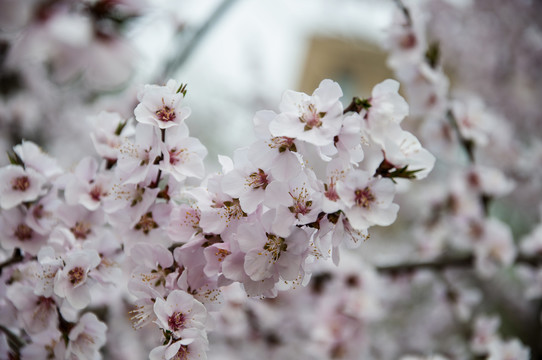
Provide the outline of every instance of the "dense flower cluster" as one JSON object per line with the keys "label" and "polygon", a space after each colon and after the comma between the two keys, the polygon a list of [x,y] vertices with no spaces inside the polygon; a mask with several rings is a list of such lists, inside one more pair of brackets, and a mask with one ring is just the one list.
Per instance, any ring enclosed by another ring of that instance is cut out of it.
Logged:
{"label": "dense flower cluster", "polygon": [[205,176],[203,160],[208,152],[198,140],[190,136],[185,122],[191,111],[185,104],[186,87],[171,79],[165,86],[149,85],[140,90],[134,121],[124,119],[118,114],[103,112],[94,118],[95,129],[91,136],[101,160],[86,156],[68,173],[30,141],[14,147],[11,164],[0,170],[2,182],[1,195],[2,249],[12,250],[17,262],[8,265],[2,275],[7,301],[2,304],[4,309],[15,308],[7,327],[24,330],[23,359],[37,352],[58,357],[96,358],[105,340],[106,325],[88,310],[99,304],[112,305],[96,294],[118,286],[128,275],[127,289],[134,305],[132,316],[134,328],[151,327],[160,329],[163,337],[150,354],[150,359],[204,359],[208,346],[207,331],[213,327],[209,312],[218,311],[223,303],[222,288],[238,282],[249,297],[275,297],[279,291],[308,283],[316,260],[332,258],[338,264],[341,243],[355,247],[368,237],[368,229],[374,225],[388,226],[395,221],[399,207],[394,201],[396,182],[425,177],[433,167],[434,159],[411,133],[401,129],[400,123],[408,113],[408,105],[398,93],[399,84],[390,79],[376,86],[370,99],[354,99],[350,108],[343,109],[339,84],[325,79],[311,96],[293,91],[284,93],[279,112],[259,111],[253,121],[259,139],[249,147],[237,150],[232,159],[221,155],[222,172]]}

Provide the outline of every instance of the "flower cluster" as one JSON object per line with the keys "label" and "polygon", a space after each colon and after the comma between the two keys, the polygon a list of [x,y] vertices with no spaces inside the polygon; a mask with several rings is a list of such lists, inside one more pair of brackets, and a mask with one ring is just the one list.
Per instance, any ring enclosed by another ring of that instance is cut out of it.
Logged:
{"label": "flower cluster", "polygon": [[253,119],[258,140],[248,147],[237,150],[232,158],[221,156],[222,172],[205,176],[203,160],[208,152],[198,139],[190,137],[186,122],[191,110],[185,106],[186,86],[171,79],[165,86],[147,85],[139,91],[134,121],[123,119],[121,115],[104,111],[92,119],[96,127],[91,136],[100,160],[89,156],[79,161],[72,171],[65,172],[32,142],[23,142],[10,154],[11,164],[1,169],[0,215],[3,249],[14,253],[4,267],[2,292],[8,297],[1,308],[15,310],[6,326],[22,336],[27,345],[20,350],[24,358],[39,353],[59,357],[97,358],[104,343],[107,317],[97,317],[95,307],[110,306],[121,297],[132,304],[131,317],[135,329],[159,328],[162,338],[149,355],[151,359],[205,359],[208,346],[207,330],[212,329],[212,314],[222,307],[222,289],[237,282],[249,297],[275,297],[280,291],[308,283],[316,260],[332,258],[338,264],[340,246],[356,247],[368,236],[368,229],[374,225],[387,226],[395,221],[399,207],[394,201],[397,185],[411,179],[423,179],[433,167],[434,158],[413,135],[399,126],[408,113],[408,105],[398,93],[398,83],[389,79],[375,87],[369,99],[355,98],[347,109],[343,109],[339,84],[325,79],[312,95],[287,90],[277,112],[261,110]]}
{"label": "flower cluster", "polygon": [[[496,333],[498,319],[489,331],[478,323],[484,323],[481,305],[487,305],[494,301],[502,301],[502,295],[487,290],[480,284],[505,278],[504,272],[509,271],[522,280],[527,298],[538,297],[537,272],[540,265],[539,253],[534,248],[536,230],[526,239],[514,240],[518,233],[518,227],[511,218],[510,211],[500,209],[510,205],[503,198],[540,177],[533,172],[523,177],[517,176],[526,170],[521,168],[522,145],[514,139],[512,125],[488,107],[480,97],[466,90],[450,91],[450,82],[443,70],[443,55],[439,44],[448,40],[431,38],[426,25],[432,20],[428,2],[399,1],[393,24],[389,30],[388,47],[390,51],[388,62],[405,87],[408,101],[421,138],[429,149],[437,158],[436,170],[424,185],[423,194],[415,189],[405,194],[402,204],[423,209],[421,216],[412,216],[410,223],[412,242],[412,255],[402,260],[419,265],[420,269],[430,269],[431,280],[425,280],[433,289],[433,295],[440,287],[444,295],[436,296],[433,304],[422,304],[426,310],[443,302],[453,305],[447,329],[443,329],[447,321],[441,321],[441,329],[435,328],[434,332],[443,331],[452,334],[464,331],[453,327],[453,323],[473,328],[473,346],[464,346],[462,356],[480,356],[494,359],[510,357],[521,359],[529,359],[529,352],[519,340],[504,340]],[[401,279],[415,288],[418,277],[428,276],[414,266],[410,268],[398,266],[386,269],[402,273]],[[458,355],[458,349],[442,353],[452,358]],[[434,340],[443,349],[447,349],[448,344]],[[485,341],[483,346],[474,344],[481,339]],[[428,349],[426,345],[417,344],[416,347]],[[476,335],[487,330],[492,333]],[[478,283],[472,283],[473,274]],[[530,344],[535,354],[538,350]]]}

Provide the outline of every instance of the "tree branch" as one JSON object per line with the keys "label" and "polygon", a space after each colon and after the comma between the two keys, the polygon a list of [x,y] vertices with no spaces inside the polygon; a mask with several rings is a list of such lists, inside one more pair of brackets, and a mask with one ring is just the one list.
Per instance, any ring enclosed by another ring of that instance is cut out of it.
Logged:
{"label": "tree branch", "polygon": [[[475,258],[473,255],[461,258],[442,258],[438,260],[423,262],[411,263],[407,263],[385,266],[377,266],[376,270],[382,273],[388,273],[392,275],[413,273],[418,270],[427,270],[440,271],[453,268],[470,268],[473,266]],[[534,256],[530,257],[524,256],[517,256],[515,263],[518,264],[524,264],[534,266],[542,265],[542,256]]]}
{"label": "tree branch", "polygon": [[161,75],[161,80],[166,80],[171,76],[174,71],[182,66],[192,54],[204,37],[208,32],[228,10],[230,6],[234,4],[236,0],[223,0],[222,2],[215,10],[207,20],[194,34],[185,46],[179,52],[178,56],[174,57],[167,62]]}
{"label": "tree branch", "polygon": [[16,263],[21,262],[24,258],[22,254],[20,249],[16,248],[13,252],[12,256],[8,259],[0,264],[0,275],[1,275],[4,268]]}

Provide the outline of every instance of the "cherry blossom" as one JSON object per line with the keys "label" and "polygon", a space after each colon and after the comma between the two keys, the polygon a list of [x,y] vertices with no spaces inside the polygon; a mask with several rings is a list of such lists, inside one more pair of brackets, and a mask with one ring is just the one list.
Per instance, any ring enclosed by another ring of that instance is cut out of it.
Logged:
{"label": "cherry blossom", "polygon": [[191,338],[190,336],[191,332],[187,332],[184,330],[193,329],[204,329],[207,315],[207,312],[202,304],[186,292],[179,290],[174,290],[167,296],[166,300],[159,298],[155,301],[154,310],[156,314],[158,325],[163,329],[170,332],[176,339],[180,338],[184,338],[185,334],[189,334],[187,338]]}
{"label": "cherry blossom", "polygon": [[301,93],[290,91],[284,93],[280,106],[281,113],[276,116],[269,124],[269,129],[272,135],[276,137],[283,137],[296,138],[318,146],[322,146],[331,143],[340,130],[341,122],[342,106],[338,99],[343,95],[338,84],[330,80],[323,80],[311,96]]}
{"label": "cherry blossom", "polygon": [[54,292],[59,296],[66,299],[75,309],[82,309],[90,303],[91,297],[88,274],[90,270],[98,266],[100,262],[100,258],[98,254],[95,250],[77,250],[72,253],[68,254],[64,268],[60,271],[56,273],[54,285]]}
{"label": "cherry blossom", "polygon": [[337,184],[337,191],[345,205],[344,211],[350,223],[354,229],[362,231],[373,225],[388,225],[395,221],[399,208],[397,204],[392,203],[395,191],[395,187],[393,183],[390,179],[380,178],[374,178],[367,173],[361,170],[354,170],[347,175],[344,180]]}
{"label": "cherry blossom", "polygon": [[23,167],[14,165],[9,165],[0,169],[0,207],[4,209],[10,209],[24,202],[36,200],[39,196],[43,194],[43,187],[46,183],[46,179],[32,168],[24,169]]}
{"label": "cherry blossom", "polygon": [[165,86],[147,85],[138,93],[138,99],[140,103],[134,111],[135,117],[138,122],[159,127],[161,129],[165,129],[182,124],[186,118],[190,115],[190,109],[181,105],[184,96],[180,89],[181,85],[174,80],[170,80]]}

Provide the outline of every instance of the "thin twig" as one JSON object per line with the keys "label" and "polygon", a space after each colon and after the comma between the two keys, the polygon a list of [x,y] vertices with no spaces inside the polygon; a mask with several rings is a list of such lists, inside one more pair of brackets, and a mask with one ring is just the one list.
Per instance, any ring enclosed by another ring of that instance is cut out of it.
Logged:
{"label": "thin twig", "polygon": [[8,259],[0,264],[0,275],[1,275],[4,268],[16,263],[20,262],[22,261],[24,257],[23,257],[20,249],[16,248],[13,252],[12,256]]}
{"label": "thin twig", "polygon": [[474,149],[474,145],[473,141],[465,138],[460,131],[459,126],[455,117],[452,111],[448,109],[446,116],[450,122],[457,134],[461,145],[467,154],[469,160],[471,164],[475,164]]}
{"label": "thin twig", "polygon": [[[163,72],[160,77],[161,82],[166,81],[172,74],[176,70],[182,66],[192,54],[204,37],[209,31],[227,11],[237,0],[223,0],[222,2],[215,10],[207,20],[194,34],[185,46],[179,51],[178,55],[169,60],[165,66]],[[178,40],[182,42],[182,37]]]}
{"label": "thin twig", "polygon": [[407,24],[408,26],[412,26],[412,20],[409,9],[405,6],[401,0],[395,0],[396,5],[398,6],[403,13],[407,22]]}
{"label": "thin twig", "polygon": [[3,325],[0,325],[0,331],[4,333],[6,337],[7,341],[9,347],[12,352],[9,355],[11,356],[10,359],[20,359],[20,351],[25,344],[25,343],[20,337],[16,335]]}
{"label": "thin twig", "polygon": [[[469,256],[460,258],[443,258],[432,261],[412,263],[404,263],[387,266],[377,266],[376,268],[379,272],[384,273],[397,274],[412,273],[418,270],[428,270],[439,271],[454,268],[472,268],[475,259],[473,255]],[[537,266],[542,265],[542,256],[536,256],[530,257],[524,256],[520,256],[516,258],[515,264],[525,264],[533,266]]]}

